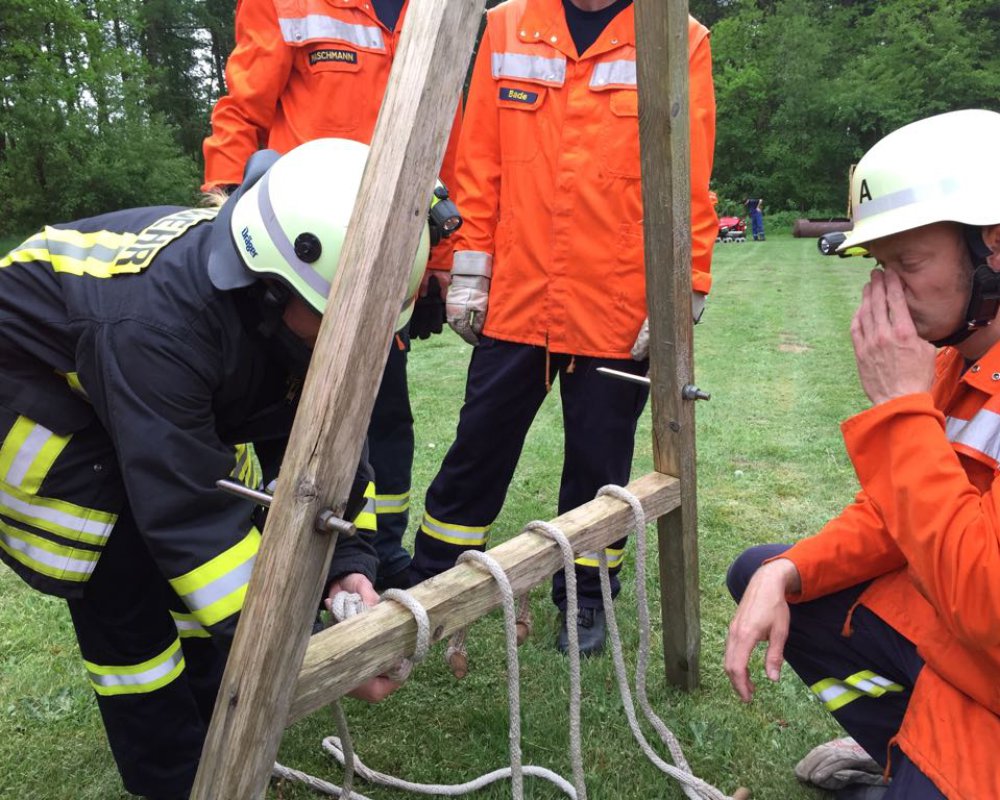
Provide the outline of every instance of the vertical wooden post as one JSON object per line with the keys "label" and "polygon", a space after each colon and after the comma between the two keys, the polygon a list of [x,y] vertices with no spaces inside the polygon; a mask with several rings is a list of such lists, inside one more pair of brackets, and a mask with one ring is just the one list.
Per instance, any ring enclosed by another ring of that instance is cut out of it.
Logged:
{"label": "vertical wooden post", "polygon": [[326,507],[341,511],[346,503],[401,301],[454,114],[483,5],[482,0],[413,0],[373,139],[371,153],[303,393],[277,489],[209,731],[193,793],[194,800],[250,800],[263,796],[280,742],[308,640],[309,629],[334,547],[329,536],[315,532],[316,515]]}
{"label": "vertical wooden post", "polygon": [[650,326],[650,370],[653,425],[654,466],[657,471],[681,478],[681,506],[658,521],[662,620],[665,667],[668,680],[681,688],[694,689],[699,681],[700,625],[697,538],[694,403],[682,398],[682,387],[693,382],[693,336],[691,310],[690,157],[688,93],[688,5],[686,0],[635,0],[637,57],[645,237],[646,284]]}

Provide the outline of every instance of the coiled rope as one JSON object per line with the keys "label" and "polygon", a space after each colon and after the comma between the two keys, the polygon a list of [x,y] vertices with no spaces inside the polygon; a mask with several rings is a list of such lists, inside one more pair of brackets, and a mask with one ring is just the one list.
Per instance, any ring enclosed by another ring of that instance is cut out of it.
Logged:
{"label": "coiled rope", "polygon": [[[354,773],[370,783],[419,794],[452,797],[464,795],[501,780],[511,779],[513,800],[523,800],[523,775],[549,780],[572,800],[586,800],[580,728],[581,692],[580,663],[577,626],[578,600],[572,546],[562,530],[548,522],[532,521],[523,529],[555,540],[562,554],[566,579],[570,674],[570,755],[573,783],[543,767],[522,765],[519,662],[517,656],[517,611],[512,587],[500,564],[485,552],[465,551],[457,561],[468,561],[491,573],[502,595],[508,665],[509,741],[510,767],[498,769],[467,782],[456,784],[423,784],[403,780],[368,768],[354,753],[348,727],[339,700],[332,705],[339,735],[325,738],[322,746],[346,769],[342,787],[275,763],[272,776],[299,782],[320,793],[349,800],[370,800],[352,789]],[[669,764],[656,753],[640,729],[625,665],[620,635],[612,601],[609,571],[604,550],[599,551],[599,574],[615,672],[622,701],[631,732],[647,758],[665,774],[677,780],[689,800],[733,800],[728,795],[694,775],[675,736],[651,708],[646,689],[650,645],[650,623],[646,584],[646,518],[639,499],[622,487],[611,485],[603,487],[596,496],[610,496],[625,502],[633,512],[632,532],[636,534],[636,591],[639,621],[639,649],[636,667],[635,685],[640,709],[669,752],[674,764]],[[431,631],[426,610],[405,590],[389,589],[381,597],[401,603],[413,613],[418,629],[415,653],[393,670],[395,675],[408,675],[412,665],[426,658]],[[358,595],[339,594],[333,599],[332,612],[338,620],[362,612],[365,607]]]}

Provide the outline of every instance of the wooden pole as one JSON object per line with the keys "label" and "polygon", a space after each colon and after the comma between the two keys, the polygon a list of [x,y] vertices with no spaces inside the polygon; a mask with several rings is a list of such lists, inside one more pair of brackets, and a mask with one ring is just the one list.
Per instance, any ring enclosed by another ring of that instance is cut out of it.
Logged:
{"label": "wooden pole", "polygon": [[249,800],[263,796],[280,742],[315,611],[333,549],[331,537],[315,532],[316,516],[327,507],[342,513],[350,488],[399,309],[463,80],[483,6],[482,0],[413,0],[374,135],[372,149],[341,259],[316,347],[242,615],[219,695],[192,795],[195,800]]}
{"label": "wooden pole", "polygon": [[650,368],[655,469],[680,478],[681,502],[678,510],[658,520],[664,656],[667,680],[683,689],[694,689],[699,682],[700,624],[697,538],[694,403],[681,398],[683,386],[693,383],[693,336],[691,310],[690,157],[688,98],[688,9],[686,0],[635,0],[637,58],[645,236],[646,284],[650,326]]}
{"label": "wooden pole", "polygon": [[[394,602],[384,602],[364,614],[349,619],[311,638],[290,712],[289,724],[347,693],[356,683],[386,671],[401,659],[413,653],[416,639],[416,625],[410,612]],[[433,642],[445,638],[502,605],[495,579],[474,565],[461,564],[409,590],[428,613]],[[620,501],[602,496],[551,521],[567,535],[575,552],[597,551],[611,545],[632,523],[631,510]],[[501,564],[517,596],[548,580],[563,564],[558,545],[540,534],[527,531],[488,551]],[[626,487],[639,498],[648,520],[675,509],[680,501],[680,488],[677,479],[653,472]]]}

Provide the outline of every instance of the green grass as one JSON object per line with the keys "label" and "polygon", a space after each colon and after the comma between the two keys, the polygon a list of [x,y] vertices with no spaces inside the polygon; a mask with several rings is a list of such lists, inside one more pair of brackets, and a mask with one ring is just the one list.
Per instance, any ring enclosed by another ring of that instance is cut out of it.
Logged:
{"label": "green grass", "polygon": [[[723,641],[733,607],[723,585],[727,565],[745,546],[768,541],[792,541],[815,530],[853,496],[856,484],[838,433],[837,422],[864,406],[846,329],[867,273],[861,261],[819,257],[813,241],[771,237],[766,243],[719,246],[715,262],[715,286],[703,324],[696,329],[696,381],[713,399],[698,406],[699,508],[703,642],[700,690],[688,695],[664,686],[659,658],[658,609],[649,695],[659,714],[677,734],[696,773],[729,792],[744,784],[765,800],[819,800],[824,795],[798,786],[791,768],[808,749],[836,733],[836,728],[790,672],[777,686],[764,681],[757,658],[758,696],[749,707],[738,703],[721,668]],[[67,613],[61,603],[29,591],[6,569],[0,569],[0,794],[0,798],[124,798],[82,670]],[[397,694],[376,707],[349,701],[347,710],[360,756],[373,768],[421,781],[446,782],[469,779],[507,762],[506,678],[501,619],[495,614],[475,626],[470,642],[471,675],[457,683],[444,668],[439,647]],[[632,741],[617,696],[610,658],[584,663],[584,755],[591,798],[682,798],[676,786],[647,763]],[[521,653],[524,760],[567,774],[567,663],[551,648],[557,622],[545,586],[532,593],[536,631]],[[411,372],[418,441],[414,485],[414,518],[419,517],[422,494],[453,438],[469,349],[450,334],[414,344]],[[561,426],[558,399],[554,391],[533,428],[503,512],[495,528],[494,544],[516,533],[530,519],[554,517],[561,464]],[[282,762],[338,782],[341,771],[323,754],[318,742],[335,729],[329,714],[321,713],[292,727],[285,736],[280,756]],[[627,564],[618,610],[631,666],[636,645],[634,572]],[[648,409],[638,439],[634,476],[651,470]],[[286,784],[272,787],[268,797],[289,800],[314,796],[302,788]],[[527,795],[533,798],[562,797],[554,788],[528,778]],[[363,793],[382,800],[408,796],[362,785]],[[508,783],[475,795],[492,800],[510,796]]]}

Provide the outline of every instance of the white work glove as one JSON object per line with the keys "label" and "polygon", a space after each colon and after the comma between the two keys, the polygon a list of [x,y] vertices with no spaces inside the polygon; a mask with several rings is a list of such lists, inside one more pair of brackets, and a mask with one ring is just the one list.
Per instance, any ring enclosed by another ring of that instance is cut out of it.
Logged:
{"label": "white work glove", "polygon": [[451,275],[451,283],[448,289],[446,301],[446,315],[449,326],[464,340],[473,345],[478,343],[487,312],[490,282],[492,271],[492,255],[473,251],[460,251],[455,253]]}
{"label": "white work glove", "polygon": [[[648,357],[649,349],[649,323],[647,318],[643,323],[631,350],[631,356],[633,360],[640,361],[644,360]],[[694,324],[698,324],[704,311],[706,295],[696,291],[692,293],[692,315]]]}
{"label": "white work glove", "polygon": [[866,751],[851,738],[845,737],[819,745],[809,752],[795,767],[795,775],[800,781],[833,791],[851,784],[883,785],[883,770]]}

